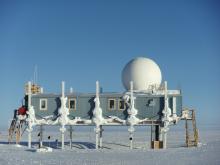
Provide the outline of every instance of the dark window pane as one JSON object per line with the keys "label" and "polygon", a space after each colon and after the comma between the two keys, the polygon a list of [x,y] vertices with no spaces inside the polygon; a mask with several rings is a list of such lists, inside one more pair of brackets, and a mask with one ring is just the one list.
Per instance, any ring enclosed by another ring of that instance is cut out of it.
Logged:
{"label": "dark window pane", "polygon": [[41,100],[41,109],[46,109],[46,100]]}
{"label": "dark window pane", "polygon": [[70,100],[70,107],[68,108],[73,109],[75,109],[76,105],[76,104],[75,100]]}
{"label": "dark window pane", "polygon": [[115,109],[115,100],[111,99],[110,101],[109,99],[109,107],[111,110]]}
{"label": "dark window pane", "polygon": [[119,103],[119,108],[120,110],[124,110],[125,108],[125,102],[122,100],[120,100]]}

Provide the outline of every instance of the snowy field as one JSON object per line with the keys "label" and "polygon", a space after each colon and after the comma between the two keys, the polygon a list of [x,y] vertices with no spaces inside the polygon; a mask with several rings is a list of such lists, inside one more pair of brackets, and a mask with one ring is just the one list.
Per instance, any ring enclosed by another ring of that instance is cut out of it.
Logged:
{"label": "snowy field", "polygon": [[[33,138],[32,149],[28,149],[27,144],[27,133],[24,134],[20,146],[16,146],[15,144],[7,144],[7,131],[2,129],[0,132],[0,165],[14,164],[19,165],[60,165],[128,165],[144,165],[148,164],[155,165],[159,164],[178,165],[220,165],[220,126],[215,126],[211,125],[207,126],[202,126],[199,128],[200,140],[200,146],[198,147],[186,148],[184,142],[185,134],[184,129],[184,125],[180,124],[179,126],[171,127],[168,137],[168,149],[154,150],[150,149],[150,127],[135,127],[136,131],[134,137],[134,150],[129,149],[129,135],[127,131],[128,127],[110,127],[108,126],[104,127],[103,140],[103,149],[95,150],[95,135],[93,127],[75,127],[73,134],[73,147],[71,150],[69,143],[69,134],[67,131],[65,135],[66,140],[64,152],[60,148],[60,135],[58,127],[51,128],[49,127],[44,128],[44,145],[53,148],[53,152],[41,153],[35,152],[38,147],[38,138],[39,128],[36,127],[32,137]],[[48,136],[52,137],[48,140]],[[57,138],[58,144],[56,141]]]}

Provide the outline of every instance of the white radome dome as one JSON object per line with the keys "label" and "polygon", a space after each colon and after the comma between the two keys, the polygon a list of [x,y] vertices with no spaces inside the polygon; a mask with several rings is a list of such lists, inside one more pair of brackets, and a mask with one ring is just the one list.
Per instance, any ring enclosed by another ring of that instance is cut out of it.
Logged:
{"label": "white radome dome", "polygon": [[122,72],[122,82],[126,90],[129,90],[130,88],[130,81],[133,81],[133,89],[136,90],[140,91],[147,90],[151,87],[154,86],[159,87],[161,83],[162,79],[162,75],[159,67],[154,61],[148,58],[142,57],[138,57],[134,59],[127,63]]}

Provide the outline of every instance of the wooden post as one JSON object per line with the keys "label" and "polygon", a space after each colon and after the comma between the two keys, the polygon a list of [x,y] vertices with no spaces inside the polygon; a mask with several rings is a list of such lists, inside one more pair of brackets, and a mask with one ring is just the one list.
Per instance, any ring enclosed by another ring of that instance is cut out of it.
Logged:
{"label": "wooden post", "polygon": [[20,140],[20,136],[22,136],[20,134],[21,132],[20,121],[16,128],[16,144],[19,144]]}

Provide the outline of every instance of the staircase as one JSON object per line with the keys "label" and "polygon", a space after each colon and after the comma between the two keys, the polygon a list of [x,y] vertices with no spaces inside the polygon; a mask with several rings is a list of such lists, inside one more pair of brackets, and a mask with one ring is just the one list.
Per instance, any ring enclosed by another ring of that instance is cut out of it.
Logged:
{"label": "staircase", "polygon": [[24,132],[27,127],[25,125],[25,121],[23,120],[19,120],[16,118],[14,118],[11,122],[10,127],[8,131],[9,131],[8,140],[9,144],[13,142],[15,140],[16,140],[16,144],[19,144],[21,139],[21,135],[22,136]]}
{"label": "staircase", "polygon": [[183,119],[185,120],[185,124],[186,140],[185,138],[186,142],[186,145],[187,147],[198,146],[199,135],[198,134],[198,130],[196,126],[196,123],[195,110],[189,109],[191,110],[187,109],[183,111],[184,115],[185,115]]}

